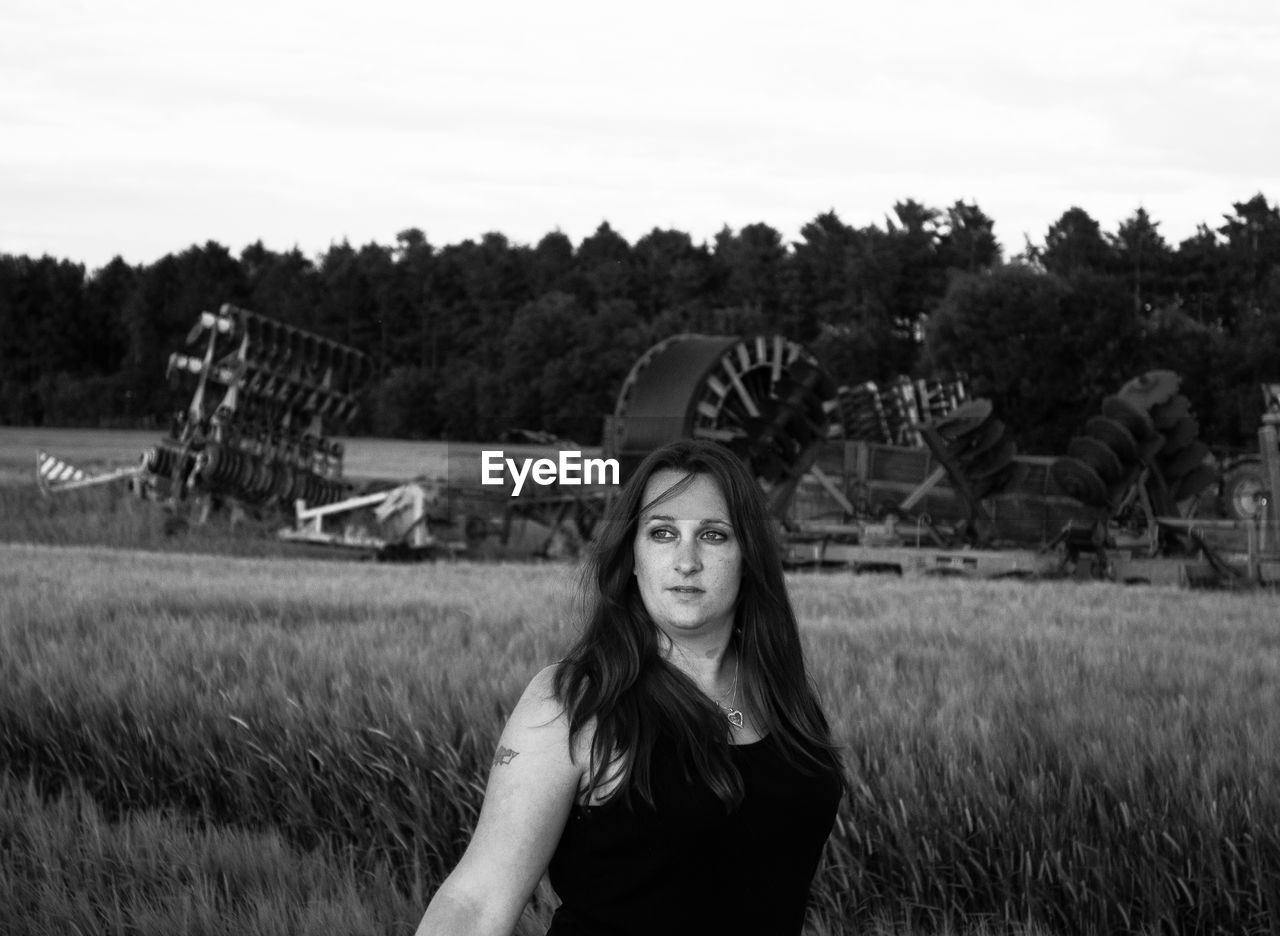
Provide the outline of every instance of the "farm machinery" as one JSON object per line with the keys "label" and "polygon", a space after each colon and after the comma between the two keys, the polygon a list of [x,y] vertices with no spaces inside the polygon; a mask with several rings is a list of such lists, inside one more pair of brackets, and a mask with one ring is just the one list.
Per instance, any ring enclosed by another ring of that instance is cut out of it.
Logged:
{"label": "farm machinery", "polygon": [[1254,489],[1249,516],[1204,517],[1205,500],[1216,500],[1220,474],[1174,372],[1153,370],[1125,383],[1085,422],[1062,456],[1024,455],[987,399],[969,399],[963,378],[838,386],[805,349],[778,336],[747,339],[683,335],[658,343],[640,358],[623,384],[615,411],[606,421],[604,450],[618,457],[625,472],[657,444],[688,436],[716,439],[734,449],[751,466],[783,531],[787,561],[793,565],[980,576],[1086,577],[1167,583],[1280,581],[1280,516],[1266,510],[1266,491],[1280,489],[1276,428],[1280,407],[1273,407],[1260,434],[1258,465],[1269,481]]}
{"label": "farm machinery", "polygon": [[401,485],[362,494],[359,506],[373,511],[374,524],[354,524],[341,535],[323,534],[320,526],[334,504],[351,498],[355,488],[343,475],[344,449],[334,436],[349,425],[358,409],[357,395],[372,374],[370,358],[353,348],[226,303],[216,312],[202,311],[187,336],[186,350],[170,354],[167,377],[193,385],[189,404],[173,415],[167,434],[142,455],[137,465],[94,476],[42,451],[37,457],[37,477],[45,493],[58,493],[124,479],[139,496],[162,503],[177,518],[202,522],[223,508],[239,517],[298,511],[298,537],[364,550],[421,550],[432,545],[423,520],[434,489]]}
{"label": "farm machinery", "polygon": [[[372,375],[371,359],[356,349],[227,303],[215,312],[202,311],[187,336],[185,349],[169,356],[167,377],[190,387],[190,403],[173,416],[167,434],[130,466],[95,474],[44,451],[37,453],[37,481],[47,496],[123,481],[140,497],[160,503],[178,523],[204,524],[216,515],[286,525],[276,533],[283,541],[383,559],[423,558],[469,550],[479,555],[570,555],[590,533],[603,505],[599,486],[538,488],[514,499],[509,485],[486,486],[478,471],[480,448],[461,444],[416,466],[414,478],[347,477],[341,435],[358,411],[358,397]],[[557,449],[577,449],[574,443],[513,431],[507,451],[543,456]]]}
{"label": "farm machinery", "polygon": [[343,447],[330,436],[350,422],[358,407],[355,396],[371,373],[369,358],[356,350],[228,304],[215,313],[203,312],[187,337],[187,346],[204,344],[197,354],[173,353],[168,362],[168,377],[195,377],[195,386],[189,406],[174,416],[169,435],[145,455],[140,481],[161,498],[176,500],[197,494],[208,505],[221,498],[260,508],[303,501],[325,505],[342,498],[349,490],[342,477]]}
{"label": "farm machinery", "polygon": [[[853,384],[836,382],[808,349],[781,336],[734,337],[684,334],[664,339],[639,356],[621,386],[598,451],[518,433],[491,445],[450,443],[434,464],[415,466],[414,478],[349,480],[337,434],[349,425],[372,367],[357,350],[228,304],[215,313],[201,312],[183,351],[169,357],[169,377],[192,383],[191,403],[174,417],[169,433],[133,467],[94,477],[41,453],[42,488],[54,492],[126,478],[137,492],[200,518],[220,507],[286,521],[280,539],[376,556],[572,556],[588,540],[615,489],[616,479],[565,479],[523,486],[485,477],[483,460],[499,448],[530,461],[596,454],[619,465],[622,480],[652,448],[681,437],[713,438],[735,451],[753,469],[783,535],[786,561],[795,566],[979,576],[1094,577],[1125,581],[1271,583],[1280,580],[1280,512],[1271,509],[1269,491],[1280,490],[1280,385],[1266,388],[1268,406],[1256,457],[1222,465],[1208,450],[1176,373],[1152,370],[1125,383],[1082,423],[1063,456],[1024,455],[988,399],[970,397],[963,377]],[[1220,501],[1229,509],[1209,517],[1204,505]]]}

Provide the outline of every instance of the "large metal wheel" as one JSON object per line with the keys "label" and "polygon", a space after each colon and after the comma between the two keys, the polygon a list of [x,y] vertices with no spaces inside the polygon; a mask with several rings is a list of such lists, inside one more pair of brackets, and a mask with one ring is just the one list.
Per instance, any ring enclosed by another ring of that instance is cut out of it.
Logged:
{"label": "large metal wheel", "polygon": [[653,449],[680,438],[705,438],[723,443],[742,457],[767,489],[797,481],[816,445],[829,436],[837,403],[835,383],[805,348],[778,335],[747,338],[679,334],[650,348],[633,367],[620,390],[606,446],[619,460],[625,476]]}

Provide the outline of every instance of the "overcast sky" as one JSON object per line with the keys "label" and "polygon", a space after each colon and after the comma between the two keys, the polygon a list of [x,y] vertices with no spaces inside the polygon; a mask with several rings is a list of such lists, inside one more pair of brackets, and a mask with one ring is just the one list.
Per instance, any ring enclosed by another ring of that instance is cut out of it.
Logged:
{"label": "overcast sky", "polygon": [[238,253],[254,241],[315,256],[336,242],[392,244],[398,231],[417,226],[438,246],[496,231],[529,245],[557,228],[577,243],[605,220],[632,242],[655,227],[682,230],[702,242],[721,230],[763,221],[795,241],[803,224],[829,209],[854,226],[878,223],[907,197],[941,209],[959,200],[977,203],[993,220],[1008,257],[1072,206],[1083,207],[1109,232],[1142,205],[1174,244],[1260,191],[1274,204],[1280,196],[1280,7],[1274,0],[1171,0],[788,2],[455,2],[175,0],[0,0],[0,253],[58,256],[97,268],[116,255],[140,264],[212,239]]}

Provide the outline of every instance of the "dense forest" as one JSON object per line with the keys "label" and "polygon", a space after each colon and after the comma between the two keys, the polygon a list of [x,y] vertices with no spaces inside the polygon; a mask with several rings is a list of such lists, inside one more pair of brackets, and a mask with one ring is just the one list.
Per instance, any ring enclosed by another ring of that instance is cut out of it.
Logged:
{"label": "dense forest", "polygon": [[228,301],[356,346],[372,356],[375,371],[353,432],[407,438],[492,439],[509,428],[543,430],[587,444],[598,440],[602,421],[634,359],[657,340],[682,331],[743,335],[778,332],[808,345],[842,384],[880,381],[899,375],[966,374],[971,393],[989,396],[1025,451],[1056,454],[1107,394],[1154,366],[1178,371],[1198,415],[1203,437],[1226,449],[1251,445],[1261,406],[1258,381],[1280,378],[1280,211],[1258,193],[1175,247],[1141,207],[1109,233],[1080,208],[1069,208],[1037,242],[1008,258],[980,207],[962,202],[937,210],[910,200],[896,204],[882,225],[854,228],[829,211],[806,224],[793,244],[763,222],[721,232],[706,244],[676,230],[654,230],[630,244],[606,223],[576,245],[562,232],[548,233],[534,246],[512,243],[499,232],[453,245],[434,246],[418,228],[402,231],[393,245],[337,243],[315,258],[253,244],[236,256],[214,241],[135,267],[118,258],[91,273],[71,259],[0,255],[0,424],[159,428],[188,395],[165,381],[165,365],[201,312]]}

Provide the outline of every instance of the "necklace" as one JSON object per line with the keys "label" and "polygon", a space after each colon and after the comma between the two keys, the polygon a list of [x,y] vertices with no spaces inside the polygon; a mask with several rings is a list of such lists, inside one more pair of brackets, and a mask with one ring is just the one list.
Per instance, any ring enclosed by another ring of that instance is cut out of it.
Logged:
{"label": "necklace", "polygon": [[742,711],[733,707],[733,703],[736,698],[736,688],[739,672],[740,660],[735,660],[735,673],[728,696],[728,704],[722,699],[718,700],[718,705],[723,709],[730,724],[735,728],[741,729],[744,724],[744,717]]}

